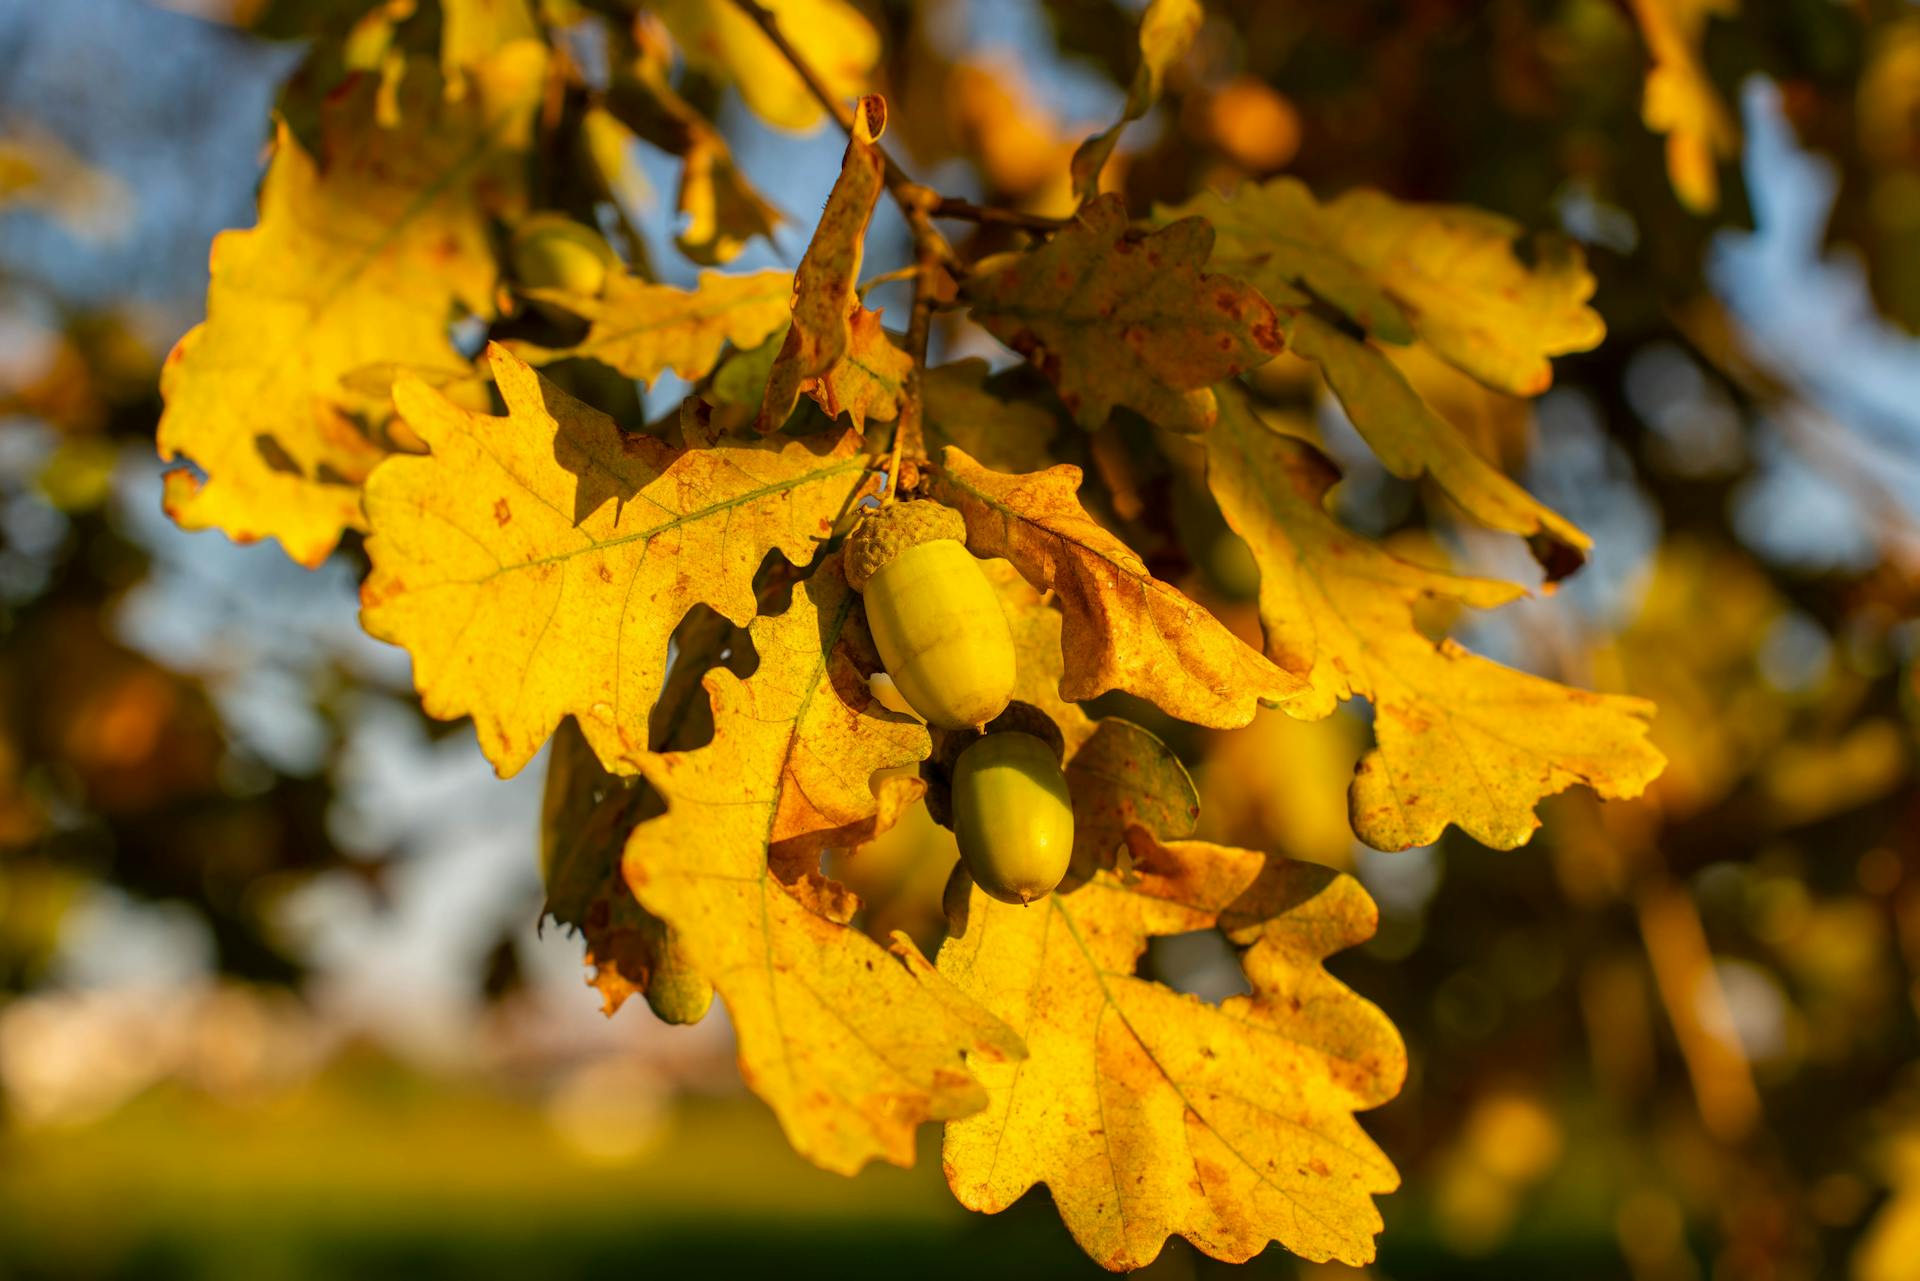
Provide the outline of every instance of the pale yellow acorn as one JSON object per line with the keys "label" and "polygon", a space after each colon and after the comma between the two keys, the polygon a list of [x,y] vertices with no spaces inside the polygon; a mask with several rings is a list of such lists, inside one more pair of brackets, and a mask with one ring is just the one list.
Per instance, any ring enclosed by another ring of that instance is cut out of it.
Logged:
{"label": "pale yellow acorn", "polygon": [[867,621],[881,659],[900,697],[930,725],[945,729],[977,728],[999,715],[1010,700],[1015,680],[1015,655],[1009,627],[994,590],[964,543],[965,521],[954,510],[926,500],[896,503],[868,514],[847,538],[845,566],[849,583],[864,596]]}
{"label": "pale yellow acorn", "polygon": [[655,962],[648,979],[646,1001],[657,1017],[670,1024],[687,1025],[699,1022],[710,1008],[714,993],[712,984],[688,962],[672,928],[663,924]]}
{"label": "pale yellow acorn", "polygon": [[515,277],[521,286],[531,289],[551,289],[586,297],[599,296],[609,275],[619,268],[619,259],[603,237],[592,228],[557,213],[543,212],[526,217],[516,228],[510,248]]}
{"label": "pale yellow acorn", "polygon": [[1068,871],[1074,840],[1074,822],[1068,786],[1055,747],[1033,735],[1012,731],[987,734],[963,749],[955,763],[951,785],[953,828],[962,857],[974,882],[989,895],[1006,903],[1028,904],[1052,892]]}

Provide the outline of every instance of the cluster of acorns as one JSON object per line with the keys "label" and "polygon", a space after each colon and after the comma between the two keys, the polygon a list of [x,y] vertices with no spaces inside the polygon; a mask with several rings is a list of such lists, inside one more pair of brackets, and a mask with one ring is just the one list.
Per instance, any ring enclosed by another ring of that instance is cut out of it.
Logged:
{"label": "cluster of acorns", "polygon": [[[963,859],[948,894],[962,889],[962,871],[990,895],[1010,903],[1029,903],[1052,892],[1068,871],[1074,836],[1073,816],[1062,766],[1063,743],[1057,726],[1040,710],[1011,702],[1017,665],[1010,631],[994,590],[964,543],[966,525],[958,513],[932,501],[894,502],[865,514],[846,541],[846,574],[851,585],[863,594],[869,626],[894,691],[893,710],[910,712],[936,730],[936,752],[925,768],[930,812],[954,832]],[[541,213],[523,221],[511,245],[515,273],[521,285],[590,297],[600,294],[619,259],[595,230],[556,213]],[[544,314],[559,315],[543,303],[535,304]],[[885,703],[885,681],[875,680]]]}
{"label": "cluster of acorns", "polygon": [[931,501],[903,501],[867,513],[847,538],[845,567],[849,583],[863,595],[869,628],[892,687],[906,707],[936,731],[935,754],[924,769],[930,785],[928,804],[934,818],[954,831],[965,873],[994,899],[1026,904],[1051,893],[1068,871],[1074,840],[1073,812],[1062,766],[1063,741],[1051,718],[1027,704],[1011,703],[1017,659],[1009,627],[994,590],[965,544],[965,523],[956,511]]}

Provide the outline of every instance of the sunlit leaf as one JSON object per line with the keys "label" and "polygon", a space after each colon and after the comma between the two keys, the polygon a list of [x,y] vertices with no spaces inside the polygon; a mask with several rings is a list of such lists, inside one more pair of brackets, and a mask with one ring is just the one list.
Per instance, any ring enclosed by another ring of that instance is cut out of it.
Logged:
{"label": "sunlit leaf", "polygon": [[537,364],[568,357],[586,357],[600,361],[641,382],[650,383],[667,369],[690,382],[711,373],[726,343],[743,349],[757,346],[786,323],[792,287],[789,274],[781,270],[734,276],[704,271],[693,291],[651,283],[630,274],[611,275],[601,296],[591,297],[534,291],[532,296],[558,304],[592,322],[587,334],[573,346],[557,349],[517,346],[517,353]]}
{"label": "sunlit leaf", "polygon": [[1339,475],[1313,447],[1273,430],[1256,417],[1239,392],[1223,390],[1221,420],[1206,438],[1209,484],[1232,528],[1248,543],[1261,570],[1260,609],[1270,655],[1286,670],[1309,681],[1309,691],[1286,705],[1291,714],[1312,718],[1357,694],[1373,702],[1376,746],[1358,765],[1350,799],[1354,831],[1369,844],[1388,850],[1433,842],[1450,822],[1490,847],[1509,848],[1525,843],[1538,825],[1533,806],[1544,797],[1582,783],[1606,798],[1638,795],[1663,767],[1663,758],[1645,739],[1652,706],[1639,699],[1585,692],[1510,669],[1473,655],[1451,640],[1431,641],[1414,626],[1414,606],[1428,596],[1483,608],[1503,604],[1521,593],[1509,584],[1418,569],[1341,527],[1325,509],[1325,495]]}
{"label": "sunlit leaf", "polygon": [[[729,0],[658,0],[648,6],[665,23],[689,65],[735,86],[750,109],[771,125],[791,131],[807,131],[819,123],[824,111],[790,63],[750,17]],[[760,6],[772,14],[780,31],[819,75],[832,96],[845,101],[863,92],[879,55],[879,37],[870,23],[848,0],[759,0]]]}
{"label": "sunlit leaf", "polygon": [[1646,76],[1641,114],[1648,129],[1667,137],[1666,156],[1669,179],[1681,202],[1696,213],[1711,212],[1719,201],[1718,165],[1739,153],[1740,131],[1703,65],[1701,50],[1705,30],[1712,17],[1730,17],[1737,11],[1739,0],[1631,0],[1631,9],[1654,60]]}
{"label": "sunlit leaf", "polygon": [[[886,106],[883,99],[872,96],[861,101],[839,175],[795,276],[792,295],[792,324],[775,360],[755,428],[764,433],[778,429],[790,415],[799,395],[815,382],[829,375],[847,354],[853,341],[855,316],[864,312],[854,293],[863,254],[866,231],[883,184],[884,163],[875,143],[886,125]],[[877,320],[866,333],[870,344],[878,332]]]}
{"label": "sunlit leaf", "polygon": [[1300,682],[1239,640],[1201,606],[1152,575],[1137,556],[1087,514],[1076,497],[1082,472],[1066,464],[1028,475],[1007,475],[983,468],[959,448],[949,447],[933,482],[933,496],[959,511],[967,523],[969,548],[978,556],[1008,558],[1037,589],[1057,591],[1065,617],[1065,669],[1060,696],[1078,702],[1118,688],[1152,701],[1173,716],[1203,725],[1238,726],[1252,718],[1257,705],[1293,697]]}
{"label": "sunlit leaf", "polygon": [[799,565],[809,562],[861,482],[867,465],[850,435],[833,442],[662,439],[621,432],[612,420],[554,388],[504,348],[494,346],[489,359],[510,415],[498,418],[465,410],[419,381],[402,382],[394,393],[402,415],[433,451],[426,457],[391,457],[368,483],[371,574],[362,591],[363,623],[375,636],[409,648],[425,708],[441,719],[472,715],[483,751],[504,776],[530,760],[564,715],[573,714],[606,767],[629,774],[647,745],[647,722],[664,675],[668,636],[689,608],[703,602],[740,626],[756,616],[752,578],[770,549]]}
{"label": "sunlit leaf", "polygon": [[[1116,1272],[1144,1267],[1176,1233],[1217,1259],[1244,1261],[1275,1241],[1306,1259],[1370,1262],[1381,1222],[1371,1197],[1396,1188],[1399,1176],[1352,1116],[1395,1095],[1405,1074],[1405,1048],[1382,1013],[1325,973],[1321,961],[1373,933],[1375,910],[1355,881],[1325,869],[1198,842],[1158,842],[1137,826],[1129,833],[1134,875],[1105,872],[1079,888],[1025,907],[1002,904],[975,890],[962,929],[940,950],[939,969],[1009,1024],[1027,1043],[1026,1061],[976,1065],[992,1101],[985,1112],[948,1124],[943,1152],[950,1186],[964,1205],[990,1213],[1005,1209],[1036,1183],[1045,1183],[1070,1233],[1095,1261]],[[1217,926],[1238,946],[1253,993],[1214,1007],[1135,974],[1148,939]]]}
{"label": "sunlit leaf", "polygon": [[852,902],[808,865],[824,847],[868,840],[921,786],[918,780],[888,779],[877,796],[869,781],[876,772],[920,760],[930,748],[925,729],[872,703],[865,673],[878,665],[835,557],[798,587],[785,613],[761,618],[750,629],[762,665],[746,682],[721,669],[705,680],[713,701],[715,736],[706,748],[642,758],[641,770],[666,803],[666,813],[637,827],[624,854],[625,876],[642,904],[675,927],[692,962],[715,982],[737,1033],[742,1075],[775,1111],[796,1151],[828,1169],[850,1174],[874,1158],[910,1165],[919,1123],[966,1115],[986,1105],[986,1094],[967,1069],[1019,1056],[1019,1043],[1003,1025],[936,974],[902,936],[890,953],[846,924]]}
{"label": "sunlit leaf", "polygon": [[[388,364],[465,377],[465,365],[448,337],[448,316],[459,311],[491,317],[497,270],[488,224],[489,212],[519,198],[518,152],[524,145],[545,59],[541,47],[523,42],[509,46],[472,73],[471,92],[458,103],[444,103],[434,69],[417,65],[406,80],[408,128],[384,131],[373,122],[375,85],[362,77],[328,103],[324,156],[308,156],[283,125],[261,194],[261,218],[255,229],[222,233],[215,241],[206,321],[185,335],[169,357],[161,381],[167,405],[158,430],[161,457],[191,461],[205,477],[181,468],[167,475],[167,510],[187,528],[220,528],[239,541],[276,537],[294,559],[311,566],[323,560],[345,529],[363,527],[359,485],[390,448],[384,429],[391,406],[343,381],[363,367]],[[460,394],[476,405],[483,389],[469,385]]]}
{"label": "sunlit leaf", "polygon": [[1140,57],[1119,122],[1089,139],[1072,155],[1071,172],[1076,192],[1084,203],[1098,196],[1099,177],[1127,124],[1142,117],[1159,98],[1167,71],[1187,51],[1205,18],[1200,0],[1151,0],[1141,18],[1138,38]]}
{"label": "sunlit leaf", "polygon": [[1492,387],[1518,395],[1537,395],[1551,384],[1550,356],[1590,349],[1605,335],[1601,319],[1586,305],[1596,285],[1577,246],[1560,236],[1536,236],[1528,263],[1513,252],[1521,228],[1499,215],[1463,206],[1404,203],[1367,189],[1353,190],[1321,206],[1297,179],[1279,178],[1264,184],[1243,184],[1230,197],[1208,191],[1181,205],[1159,211],[1160,221],[1203,215],[1217,230],[1212,265],[1254,284],[1279,308],[1303,306],[1301,287],[1339,309],[1372,335],[1393,343],[1417,336],[1443,358]]}

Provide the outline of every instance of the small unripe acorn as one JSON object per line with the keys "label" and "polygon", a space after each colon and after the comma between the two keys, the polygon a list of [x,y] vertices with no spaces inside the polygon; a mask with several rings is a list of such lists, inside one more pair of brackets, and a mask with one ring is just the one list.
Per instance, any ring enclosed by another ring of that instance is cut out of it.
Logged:
{"label": "small unripe acorn", "polygon": [[868,514],[847,539],[845,564],[848,581],[864,598],[867,619],[878,653],[900,696],[932,726],[948,729],[979,727],[999,715],[1010,700],[1015,680],[1015,655],[1010,631],[996,593],[964,543],[965,521],[951,509],[929,501],[898,502]]}
{"label": "small unripe acorn", "polygon": [[646,1001],[657,1017],[670,1024],[687,1025],[699,1022],[710,1008],[714,993],[711,983],[687,962],[672,927],[664,927],[646,990]]}
{"label": "small unripe acorn", "polygon": [[1056,748],[1036,736],[1016,731],[987,734],[962,750],[954,767],[951,788],[953,827],[963,860],[974,882],[989,895],[1004,902],[1026,904],[1051,893],[1068,871],[1074,842],[1074,821],[1067,784]]}
{"label": "small unripe acorn", "polygon": [[592,228],[557,213],[536,213],[523,220],[515,230],[511,247],[514,275],[522,287],[533,289],[551,289],[588,297],[600,295],[610,273],[618,269],[619,259],[603,237]]}

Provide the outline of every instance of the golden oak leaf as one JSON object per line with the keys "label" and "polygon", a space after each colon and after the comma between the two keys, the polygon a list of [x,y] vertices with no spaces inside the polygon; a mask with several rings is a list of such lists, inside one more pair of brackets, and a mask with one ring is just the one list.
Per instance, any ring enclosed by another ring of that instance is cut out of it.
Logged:
{"label": "golden oak leaf", "polygon": [[[693,966],[712,978],[735,1026],[743,1078],[774,1110],[796,1151],[827,1169],[850,1174],[874,1158],[910,1165],[919,1123],[976,1112],[987,1098],[966,1067],[1020,1054],[1016,1038],[932,971],[902,938],[890,953],[846,924],[853,904],[837,901],[817,871],[799,872],[804,856],[871,838],[887,805],[870,786],[874,773],[923,759],[930,746],[924,727],[879,709],[869,695],[866,673],[878,666],[836,555],[798,586],[785,613],[757,618],[750,630],[761,665],[747,681],[717,669],[704,682],[713,702],[714,739],[706,748],[643,757],[641,771],[666,802],[666,813],[635,828],[624,855],[625,876],[641,904],[674,927]],[[918,780],[892,779],[893,800],[921,789]],[[790,883],[775,875],[776,866],[798,873]]]}
{"label": "golden oak leaf", "polygon": [[[1354,880],[1326,869],[1199,842],[1160,843],[1137,825],[1128,832],[1134,875],[1104,871],[1080,887],[1022,908],[999,903],[977,890],[938,959],[939,970],[1009,1024],[1028,1046],[1025,1061],[975,1065],[992,1101],[983,1113],[947,1124],[943,1152],[949,1184],[963,1205],[995,1213],[1044,1182],[1074,1239],[1102,1266],[1118,1271],[1144,1267],[1176,1232],[1213,1257],[1237,1263],[1276,1241],[1307,1259],[1367,1263],[1381,1222],[1371,1197],[1397,1187],[1398,1174],[1352,1116],[1397,1094],[1405,1072],[1405,1048],[1384,1014],[1324,972],[1323,958],[1372,935],[1374,907]],[[1239,949],[1252,992],[1215,1007],[1135,974],[1148,939],[1219,926]]]}
{"label": "golden oak leaf", "polygon": [[701,273],[696,289],[690,291],[652,283],[626,272],[609,277],[602,296],[590,297],[554,291],[532,291],[530,296],[557,304],[591,321],[589,331],[575,346],[559,349],[518,346],[515,352],[536,364],[573,356],[598,360],[630,378],[649,384],[666,369],[691,382],[710,374],[728,342],[743,350],[757,346],[786,323],[792,287],[790,274],[775,270],[746,275],[731,275],[710,271]]}
{"label": "golden oak leaf", "polygon": [[1142,236],[1129,229],[1122,201],[1109,195],[1086,205],[1075,221],[1040,247],[987,259],[966,285],[973,318],[1036,365],[1057,387],[1062,401],[1084,428],[1099,429],[1116,405],[1124,405],[1164,427],[1190,432],[1204,429],[1214,419],[1212,385],[1262,363],[1282,349],[1275,310],[1253,289],[1233,279],[1203,272],[1214,238],[1204,219],[1183,220]]}
{"label": "golden oak leaf", "polygon": [[1588,693],[1523,673],[1470,654],[1451,640],[1431,641],[1414,625],[1415,604],[1430,597],[1484,608],[1504,603],[1523,593],[1511,584],[1444,574],[1407,564],[1341,526],[1325,509],[1324,496],[1339,474],[1314,448],[1264,425],[1237,391],[1223,392],[1221,420],[1206,438],[1208,482],[1230,526],[1247,542],[1261,571],[1260,608],[1269,654],[1285,669],[1309,680],[1310,690],[1286,706],[1290,714],[1310,718],[1325,715],[1340,701],[1358,694],[1374,703],[1376,745],[1358,765],[1349,803],[1355,834],[1378,849],[1430,844],[1450,822],[1489,847],[1511,848],[1526,842],[1538,824],[1533,807],[1544,797],[1582,783],[1608,798],[1638,795],[1660,771],[1664,760],[1645,738],[1653,706],[1641,699]]}
{"label": "golden oak leaf", "polygon": [[1317,363],[1356,428],[1389,472],[1408,480],[1429,474],[1468,514],[1489,527],[1528,538],[1551,583],[1580,568],[1593,541],[1583,531],[1531,496],[1527,491],[1479,455],[1455,426],[1432,409],[1389,358],[1368,343],[1350,337],[1305,310],[1288,321],[1289,349]]}
{"label": "golden oak leaf", "polygon": [[990,367],[985,360],[970,359],[928,369],[923,376],[924,415],[923,428],[928,453],[935,455],[948,445],[957,445],[983,464],[996,470],[1019,472],[1040,470],[1051,461],[1050,445],[1061,426],[1054,412],[1029,400],[1002,397],[989,385]]}
{"label": "golden oak leaf", "polygon": [[1138,39],[1140,57],[1119,122],[1089,139],[1073,154],[1070,169],[1076,192],[1084,203],[1098,196],[1099,177],[1127,124],[1144,116],[1160,96],[1167,70],[1186,53],[1205,18],[1200,0],[1151,0],[1142,16]]}
{"label": "golden oak leaf", "polygon": [[850,433],[836,442],[672,440],[621,432],[611,419],[553,387],[497,343],[488,350],[494,376],[510,412],[504,419],[464,410],[416,379],[394,389],[401,415],[433,451],[429,456],[392,456],[366,486],[371,573],[362,591],[362,623],[374,636],[408,648],[426,711],[443,719],[472,715],[483,750],[504,777],[523,767],[565,714],[576,717],[604,765],[628,773],[648,739],[648,717],[662,685],[668,636],[689,608],[701,602],[741,626],[757,613],[752,580],[767,552],[777,550],[795,564],[809,561],[860,484],[866,466]]}
{"label": "golden oak leaf", "polygon": [[1643,122],[1653,132],[1667,136],[1666,157],[1670,182],[1683,204],[1696,213],[1708,213],[1718,204],[1718,164],[1739,154],[1741,132],[1702,63],[1701,50],[1706,24],[1714,16],[1731,16],[1737,9],[1739,0],[1631,0],[1631,8],[1654,61],[1646,74],[1642,111]]}
{"label": "golden oak leaf", "polygon": [[[663,809],[658,797],[643,780],[613,776],[602,767],[576,721],[562,720],[551,741],[542,805],[541,866],[546,893],[545,914],[582,934],[592,983],[602,994],[605,1013],[612,1016],[630,995],[644,994],[675,941],[666,924],[639,906],[620,869],[622,850],[635,825]],[[699,741],[711,728],[707,698],[701,680],[745,635],[732,624],[711,610],[694,611],[673,634],[674,661],[651,719],[650,743],[661,750]],[[771,575],[759,584],[762,603],[780,586]]]}
{"label": "golden oak leaf", "polygon": [[[810,130],[822,119],[823,109],[783,54],[747,14],[729,0],[656,0],[648,6],[664,22],[690,67],[735,85],[748,107],[770,125],[797,133]],[[779,30],[836,99],[843,100],[863,93],[880,52],[878,33],[848,0],[759,0],[760,7],[771,13]]]}
{"label": "golden oak leaf", "polygon": [[1006,557],[1037,590],[1057,592],[1064,615],[1065,670],[1058,691],[1066,700],[1082,701],[1119,688],[1153,702],[1169,714],[1197,724],[1226,728],[1246,724],[1260,702],[1274,704],[1299,692],[1300,682],[1238,639],[1200,605],[1152,575],[1134,553],[1084,511],[1076,496],[1082,472],[1069,464],[1026,475],[1008,475],[985,469],[957,447],[949,447],[932,481],[932,496],[960,512],[967,524],[969,548],[980,557]]}
{"label": "golden oak leaf", "polygon": [[724,136],[696,109],[673,89],[661,61],[642,55],[631,67],[616,69],[605,96],[605,109],[650,143],[682,158],[683,166],[675,205],[685,221],[676,233],[676,245],[690,260],[707,266],[732,261],[755,235],[769,239],[784,219],[778,209],[765,199],[740,172]]}
{"label": "golden oak leaf", "polygon": [[459,98],[467,92],[466,72],[502,47],[515,41],[540,38],[540,29],[526,0],[441,0],[441,64],[448,98]]}
{"label": "golden oak leaf", "polygon": [[[162,459],[190,459],[206,478],[181,468],[167,474],[166,509],[185,528],[220,528],[239,541],[276,537],[295,560],[317,566],[345,529],[363,527],[359,486],[389,448],[382,432],[391,406],[343,381],[366,366],[391,363],[464,379],[465,364],[447,336],[450,313],[492,316],[497,267],[489,242],[488,201],[517,199],[520,176],[508,163],[524,145],[545,62],[540,46],[520,41],[473,70],[471,92],[457,105],[442,101],[435,71],[423,63],[407,76],[408,128],[387,132],[372,124],[374,83],[362,77],[327,104],[322,156],[308,156],[283,124],[263,186],[257,227],[221,233],[213,246],[207,320],[184,336],[169,357],[160,383],[167,403],[157,433]],[[479,402],[484,390],[469,383],[460,392]]]}
{"label": "golden oak leaf", "polygon": [[[884,160],[875,143],[886,125],[886,102],[877,96],[861,99],[840,172],[793,280],[792,323],[774,363],[755,428],[765,434],[784,425],[802,391],[829,374],[847,356],[854,341],[854,321],[866,313],[854,294],[867,228],[884,181]],[[867,341],[884,340],[875,317],[866,334]]]}
{"label": "golden oak leaf", "polygon": [[1536,236],[1528,264],[1513,252],[1520,227],[1499,215],[1463,206],[1403,203],[1367,188],[1351,191],[1322,206],[1296,178],[1278,178],[1264,184],[1245,184],[1229,197],[1211,191],[1156,215],[1162,221],[1199,215],[1211,221],[1219,235],[1212,264],[1254,284],[1279,308],[1299,308],[1306,301],[1293,286],[1303,286],[1385,341],[1403,342],[1416,335],[1446,360],[1493,388],[1519,395],[1537,395],[1551,384],[1550,356],[1591,349],[1605,336],[1601,318],[1586,305],[1596,285],[1577,246],[1557,235]]}

